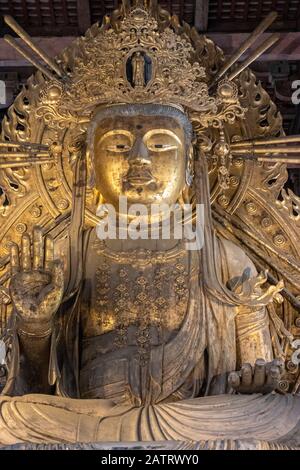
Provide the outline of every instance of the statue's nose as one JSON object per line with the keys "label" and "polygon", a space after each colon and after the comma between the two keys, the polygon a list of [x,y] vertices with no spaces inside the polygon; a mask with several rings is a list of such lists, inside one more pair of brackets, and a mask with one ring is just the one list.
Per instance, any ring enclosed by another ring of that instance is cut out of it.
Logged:
{"label": "statue's nose", "polygon": [[129,163],[132,164],[149,164],[152,162],[151,161],[148,149],[144,143],[142,138],[137,138],[132,148],[129,153]]}

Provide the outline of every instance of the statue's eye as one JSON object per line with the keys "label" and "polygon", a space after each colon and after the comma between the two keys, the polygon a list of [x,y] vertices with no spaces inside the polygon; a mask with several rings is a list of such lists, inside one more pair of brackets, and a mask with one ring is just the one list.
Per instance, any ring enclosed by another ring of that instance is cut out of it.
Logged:
{"label": "statue's eye", "polygon": [[173,152],[179,150],[182,146],[182,142],[180,138],[174,133],[168,129],[152,129],[146,133],[143,138],[143,141],[145,145],[150,152],[164,153],[168,154],[168,152],[173,151]]}
{"label": "statue's eye", "polygon": [[130,150],[130,146],[126,144],[116,144],[107,147],[108,150],[114,152],[126,152]]}
{"label": "statue's eye", "polygon": [[165,151],[174,150],[178,147],[176,145],[165,143],[166,144],[160,143],[152,143],[148,144],[149,151]]}

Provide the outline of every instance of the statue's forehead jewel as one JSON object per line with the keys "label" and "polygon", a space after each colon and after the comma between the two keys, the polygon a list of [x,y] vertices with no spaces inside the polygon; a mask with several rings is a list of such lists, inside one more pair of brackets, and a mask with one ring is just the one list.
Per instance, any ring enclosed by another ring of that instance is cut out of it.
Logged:
{"label": "statue's forehead jewel", "polygon": [[121,116],[121,117],[144,116],[163,116],[173,118],[183,128],[185,133],[186,143],[191,141],[193,132],[192,125],[187,115],[185,114],[183,109],[178,106],[158,104],[116,104],[118,105],[102,106],[98,107],[94,112],[89,127],[89,139],[92,139],[97,128],[101,126],[102,121],[107,118]]}

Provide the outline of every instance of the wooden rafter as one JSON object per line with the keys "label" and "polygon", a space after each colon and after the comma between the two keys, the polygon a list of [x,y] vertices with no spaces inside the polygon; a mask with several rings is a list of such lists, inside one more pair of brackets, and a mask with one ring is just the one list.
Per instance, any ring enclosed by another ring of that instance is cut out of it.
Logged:
{"label": "wooden rafter", "polygon": [[194,19],[195,26],[198,30],[203,32],[207,31],[208,23],[208,18],[209,0],[195,0],[195,21]]}
{"label": "wooden rafter", "polygon": [[91,17],[90,4],[89,0],[77,0],[77,5],[78,25],[78,29],[80,34],[84,34],[87,29],[91,26]]}

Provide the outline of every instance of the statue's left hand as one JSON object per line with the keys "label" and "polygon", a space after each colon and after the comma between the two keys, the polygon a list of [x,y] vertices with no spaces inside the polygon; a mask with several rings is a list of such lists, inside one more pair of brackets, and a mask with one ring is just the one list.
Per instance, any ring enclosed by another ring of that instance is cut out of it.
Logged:
{"label": "statue's left hand", "polygon": [[230,373],[228,379],[229,384],[236,392],[244,394],[261,393],[265,394],[274,391],[278,386],[284,367],[283,361],[279,359],[276,359],[271,362],[267,363],[262,359],[257,359],[253,367],[247,363],[243,364],[240,371],[235,371]]}

